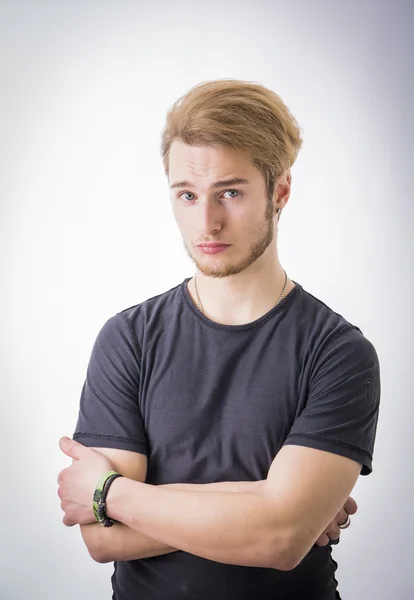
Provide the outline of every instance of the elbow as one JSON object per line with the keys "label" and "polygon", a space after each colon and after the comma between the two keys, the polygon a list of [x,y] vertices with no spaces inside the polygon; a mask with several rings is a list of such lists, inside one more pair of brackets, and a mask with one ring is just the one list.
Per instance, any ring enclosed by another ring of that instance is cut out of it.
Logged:
{"label": "elbow", "polygon": [[261,566],[281,571],[290,571],[296,568],[302,559],[298,559],[298,555],[295,547],[291,539],[282,539],[277,534],[270,542],[268,545],[267,550],[262,557],[262,562]]}
{"label": "elbow", "polygon": [[298,565],[286,554],[272,554],[266,558],[260,566],[267,568],[270,568],[275,570],[284,571],[289,571],[294,569]]}
{"label": "elbow", "polygon": [[273,555],[271,562],[270,567],[282,571],[289,571],[293,570],[301,563],[305,556],[297,547],[290,546],[282,552],[277,555]]}
{"label": "elbow", "polygon": [[290,557],[282,557],[277,561],[273,567],[273,568],[278,570],[281,571],[290,571],[294,569],[298,566],[299,563],[297,561],[293,561]]}
{"label": "elbow", "polygon": [[81,525],[80,528],[82,537],[89,554],[94,561],[98,563],[106,563],[111,562],[115,559],[109,556],[108,552],[99,535],[101,526],[98,524],[93,524],[91,525]]}
{"label": "elbow", "polygon": [[96,557],[98,558],[94,558],[94,559],[97,563],[104,564],[108,563],[113,562],[113,560],[107,557],[101,556]]}
{"label": "elbow", "polygon": [[89,554],[94,561],[98,563],[103,564],[111,562],[113,562],[113,559],[106,554],[100,549],[96,548],[88,548],[88,550]]}
{"label": "elbow", "polygon": [[298,563],[293,556],[291,549],[289,546],[283,544],[271,542],[265,546],[261,545],[260,550],[254,553],[255,558],[253,566],[273,569],[281,571],[289,571],[294,569]]}
{"label": "elbow", "polygon": [[310,544],[305,546],[303,538],[296,537],[292,536],[283,548],[283,550],[277,554],[274,553],[271,568],[283,571],[291,571],[298,567],[308,554],[312,548],[314,544]]}

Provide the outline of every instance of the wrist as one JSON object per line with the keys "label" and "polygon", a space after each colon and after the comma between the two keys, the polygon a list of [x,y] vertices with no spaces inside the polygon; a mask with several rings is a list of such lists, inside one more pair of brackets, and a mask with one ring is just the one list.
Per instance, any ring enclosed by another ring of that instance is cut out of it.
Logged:
{"label": "wrist", "polygon": [[[152,485],[123,477],[115,480],[112,484],[108,492],[106,510],[109,517],[143,533],[151,536],[151,532],[147,528],[149,522],[153,516],[157,506],[160,500],[159,496],[163,492]],[[164,494],[172,494],[172,491],[168,492],[164,489]]]}
{"label": "wrist", "polygon": [[110,527],[114,525],[115,521],[109,517],[106,511],[106,498],[112,484],[117,478],[123,478],[122,474],[112,470],[102,474],[97,483],[93,497],[93,511],[96,521],[104,527]]}
{"label": "wrist", "polygon": [[131,485],[139,484],[139,483],[125,477],[121,477],[114,480],[112,483],[107,495],[106,502],[106,512],[109,517],[117,521],[124,522],[127,520],[127,508],[125,500],[131,491]]}

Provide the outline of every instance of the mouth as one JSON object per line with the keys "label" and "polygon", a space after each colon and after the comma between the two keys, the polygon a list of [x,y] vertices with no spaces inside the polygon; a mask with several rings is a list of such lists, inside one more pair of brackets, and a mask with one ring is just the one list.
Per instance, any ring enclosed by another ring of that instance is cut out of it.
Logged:
{"label": "mouth", "polygon": [[224,251],[225,250],[231,245],[227,244],[213,243],[208,244],[200,244],[196,246],[205,254],[213,254]]}
{"label": "mouth", "polygon": [[197,246],[201,248],[206,248],[225,247],[229,246],[229,244],[217,243],[202,243]]}

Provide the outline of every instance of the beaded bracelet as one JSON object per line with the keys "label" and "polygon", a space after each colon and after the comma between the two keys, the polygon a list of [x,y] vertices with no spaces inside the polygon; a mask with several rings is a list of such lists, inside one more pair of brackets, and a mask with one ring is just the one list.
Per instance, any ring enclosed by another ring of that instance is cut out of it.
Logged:
{"label": "beaded bracelet", "polygon": [[93,498],[93,511],[96,521],[105,527],[112,527],[116,522],[115,520],[108,517],[106,513],[106,498],[110,486],[115,479],[124,476],[114,471],[109,471],[101,476],[96,487]]}

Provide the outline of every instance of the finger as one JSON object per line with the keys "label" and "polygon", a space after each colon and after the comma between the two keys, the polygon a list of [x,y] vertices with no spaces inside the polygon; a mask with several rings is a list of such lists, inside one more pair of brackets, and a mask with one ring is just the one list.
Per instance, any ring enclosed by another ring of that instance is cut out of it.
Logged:
{"label": "finger", "polygon": [[[349,519],[350,520],[346,519],[348,520],[343,522],[344,523],[339,523],[338,526],[340,526],[341,531],[348,528],[351,524],[351,520]],[[346,525],[344,524],[347,523]]]}
{"label": "finger", "polygon": [[327,533],[328,536],[330,540],[339,540],[341,533],[342,530],[339,528],[337,524],[332,524],[330,527],[328,532]]}
{"label": "finger", "polygon": [[73,440],[65,436],[59,440],[59,445],[61,450],[68,456],[74,459],[79,460],[83,456],[87,456],[92,450]]}
{"label": "finger", "polygon": [[350,515],[354,514],[358,511],[358,506],[355,500],[350,496],[345,503],[343,509]]}
{"label": "finger", "polygon": [[58,475],[57,480],[58,485],[61,485],[63,481],[64,475],[64,474],[67,469],[66,468],[62,470],[61,470]]}
{"label": "finger", "polygon": [[68,517],[65,515],[63,518],[63,524],[68,527],[72,527],[75,523]]}
{"label": "finger", "polygon": [[322,546],[320,547],[327,546],[329,543],[329,538],[325,532],[318,538],[318,540],[314,543],[318,546]]}
{"label": "finger", "polygon": [[[335,525],[339,527],[341,530],[349,527],[351,523],[349,516],[345,511],[341,511],[337,516]],[[346,527],[342,527],[347,523],[348,521],[348,525]]]}
{"label": "finger", "polygon": [[348,514],[344,509],[340,509],[342,510],[336,515],[336,517],[332,523],[332,524],[336,525],[340,525],[346,522],[348,518]]}

